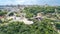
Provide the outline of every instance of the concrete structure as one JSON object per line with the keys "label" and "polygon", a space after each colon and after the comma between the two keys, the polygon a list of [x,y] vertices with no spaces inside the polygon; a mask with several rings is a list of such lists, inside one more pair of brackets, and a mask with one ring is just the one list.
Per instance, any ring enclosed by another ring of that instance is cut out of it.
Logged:
{"label": "concrete structure", "polygon": [[8,16],[11,12],[10,12],[6,15],[9,17],[7,17],[8,21],[10,19],[12,19],[10,22],[16,21],[23,22],[28,25],[33,24],[33,21],[30,21],[26,18],[25,17],[26,14],[24,13],[20,13],[20,17],[17,17],[15,13],[14,14],[13,16]]}
{"label": "concrete structure", "polygon": [[43,18],[41,13],[37,13],[37,16],[32,18],[39,20],[40,22]]}

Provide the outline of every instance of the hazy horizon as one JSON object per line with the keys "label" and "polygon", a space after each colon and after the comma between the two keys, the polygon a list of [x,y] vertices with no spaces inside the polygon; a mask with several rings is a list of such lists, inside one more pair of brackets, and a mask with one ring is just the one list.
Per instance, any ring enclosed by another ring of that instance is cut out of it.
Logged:
{"label": "hazy horizon", "polygon": [[22,5],[46,5],[44,4],[53,5],[59,5],[60,7],[60,0],[0,0],[0,5],[19,5],[17,4]]}

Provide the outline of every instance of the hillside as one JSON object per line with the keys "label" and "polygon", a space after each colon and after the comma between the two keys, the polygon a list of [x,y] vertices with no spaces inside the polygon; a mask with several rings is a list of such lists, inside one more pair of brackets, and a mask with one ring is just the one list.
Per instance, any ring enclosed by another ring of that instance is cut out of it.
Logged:
{"label": "hillside", "polygon": [[[22,10],[21,8],[12,7],[12,9],[9,10],[9,11],[4,10],[5,8],[3,10],[0,10],[0,34],[59,34],[60,31],[60,6],[28,6],[28,7],[24,7]],[[7,10],[8,10],[8,9]],[[13,10],[14,9],[14,10]],[[16,9],[16,10],[15,10]],[[19,9],[19,10],[18,9]],[[18,10],[18,11],[17,11]],[[27,23],[26,23],[27,22]]]}

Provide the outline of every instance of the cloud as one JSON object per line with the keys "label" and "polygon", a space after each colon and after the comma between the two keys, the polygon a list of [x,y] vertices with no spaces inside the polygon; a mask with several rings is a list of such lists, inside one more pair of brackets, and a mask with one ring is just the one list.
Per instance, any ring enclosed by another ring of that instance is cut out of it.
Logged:
{"label": "cloud", "polygon": [[37,1],[35,0],[17,0],[16,3],[19,4],[36,4]]}
{"label": "cloud", "polygon": [[0,3],[1,4],[38,4],[38,0],[1,0]]}

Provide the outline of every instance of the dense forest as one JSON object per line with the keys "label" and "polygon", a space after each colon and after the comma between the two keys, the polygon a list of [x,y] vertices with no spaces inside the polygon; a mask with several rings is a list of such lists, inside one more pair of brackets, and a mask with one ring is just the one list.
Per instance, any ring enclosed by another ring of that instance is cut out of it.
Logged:
{"label": "dense forest", "polygon": [[[60,30],[60,6],[29,6],[31,7],[26,7],[21,11],[24,13],[26,13],[26,16],[24,17],[28,18],[28,19],[33,21],[34,23],[30,25],[27,25],[22,22],[17,21],[13,22],[15,21],[12,22],[8,22],[11,20],[6,20],[6,19],[5,15],[9,12],[3,11],[0,10],[0,16],[4,16],[4,20],[0,19],[0,34],[59,34],[58,30]],[[36,19],[29,19],[35,16],[37,16],[37,13],[41,13],[43,17],[46,17],[41,20],[40,21]],[[50,18],[52,18],[56,19],[54,20]],[[48,15],[50,16],[47,16]],[[6,25],[6,23],[7,23],[7,24]]]}

